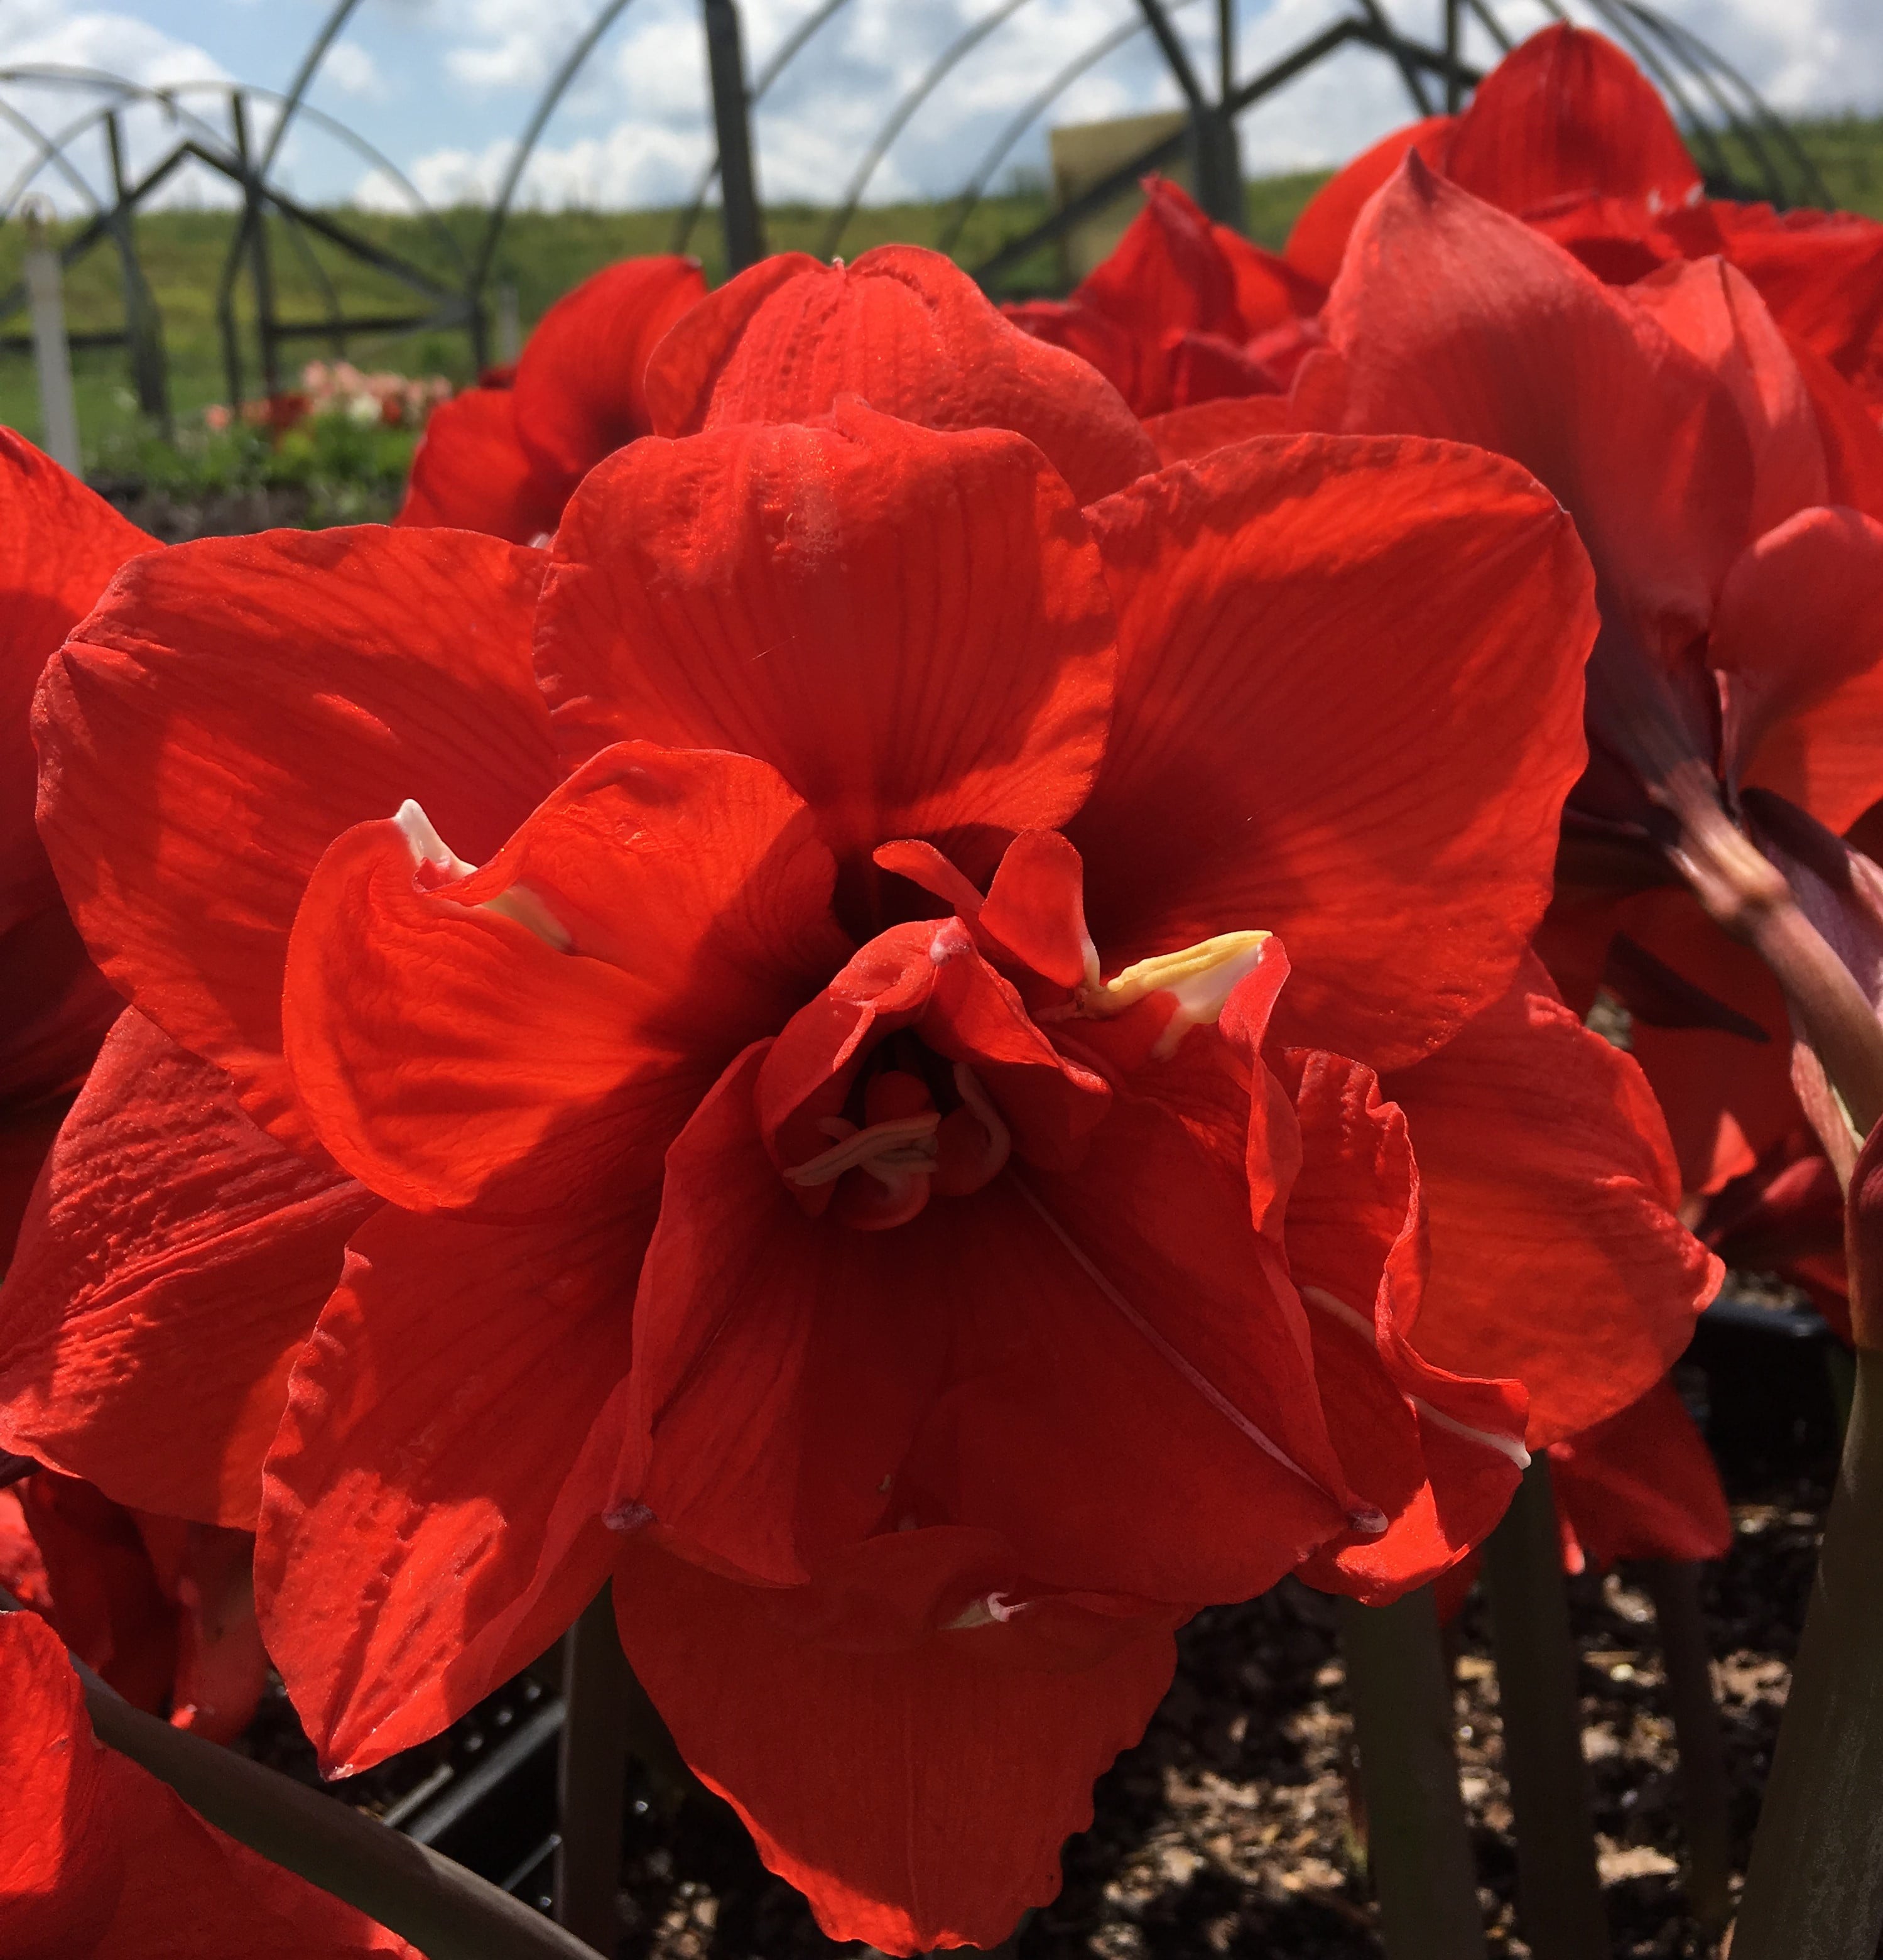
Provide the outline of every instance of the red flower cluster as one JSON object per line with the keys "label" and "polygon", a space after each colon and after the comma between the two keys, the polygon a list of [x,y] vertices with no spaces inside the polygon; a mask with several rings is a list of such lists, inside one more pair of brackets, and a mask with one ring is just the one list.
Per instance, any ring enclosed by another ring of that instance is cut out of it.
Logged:
{"label": "red flower cluster", "polygon": [[[128,1003],[58,1134],[0,1299],[0,1445],[125,1505],[256,1535],[254,1591],[269,1650],[330,1768],[358,1768],[432,1734],[549,1642],[609,1582],[626,1651],[687,1756],[837,1936],[898,1951],[998,1939],[1057,1886],[1058,1846],[1169,1681],[1176,1625],[1288,1575],[1374,1603],[1460,1568],[1503,1510],[1528,1449],[1549,1448],[1590,1555],[1717,1546],[1717,1488],[1664,1380],[1721,1268],[1679,1220],[1681,1169],[1642,1070],[1582,1022],[1598,979],[1627,1000],[1656,1080],[1658,1029],[1725,1040],[1771,1007],[1770,982],[1673,946],[1711,924],[1640,868],[1683,769],[1730,797],[1765,784],[1840,831],[1878,795],[1883,441],[1836,364],[1776,323],[1751,272],[1702,256],[1604,285],[1589,214],[1626,207],[1633,245],[1676,236],[1685,191],[1655,125],[1627,167],[1582,130],[1618,89],[1612,52],[1553,30],[1488,81],[1465,118],[1406,132],[1328,187],[1280,259],[1212,227],[1171,187],[1070,303],[1003,317],[945,260],[892,247],[844,267],[775,258],[708,296],[685,261],[613,268],[551,311],[516,370],[433,416],[399,527],[203,542],[158,552],[21,445],[0,457],[20,591],[19,695],[37,677],[38,835],[89,955]],[[1716,1186],[1764,1131],[1732,1082],[1699,1115],[1671,1089],[1691,1187]],[[95,991],[30,832],[27,889]]]}

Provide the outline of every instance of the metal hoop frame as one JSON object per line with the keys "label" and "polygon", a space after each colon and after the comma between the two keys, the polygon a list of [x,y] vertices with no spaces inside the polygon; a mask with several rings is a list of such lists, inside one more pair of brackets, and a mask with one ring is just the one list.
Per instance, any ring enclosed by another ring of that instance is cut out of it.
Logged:
{"label": "metal hoop frame", "polygon": [[[240,399],[243,368],[234,297],[245,274],[252,286],[263,387],[275,391],[281,344],[313,336],[342,352],[350,334],[433,329],[466,331],[478,362],[485,358],[487,287],[528,166],[558,107],[633,0],[601,0],[531,107],[479,234],[469,252],[390,159],[305,98],[360,0],[333,0],[284,92],[216,81],[151,88],[100,70],[38,64],[0,68],[0,84],[91,91],[94,99],[56,128],[45,127],[15,103],[0,98],[0,123],[26,141],[31,154],[0,196],[2,218],[49,168],[89,214],[62,254],[68,265],[109,240],[120,257],[127,323],[122,333],[81,336],[86,342],[126,345],[144,406],[167,416],[161,320],[137,257],[134,220],[138,210],[176,171],[192,163],[221,174],[241,192],[241,211],[218,279],[217,300],[231,396]],[[1398,30],[1386,0],[1332,0],[1329,26],[1258,73],[1237,81],[1235,0],[1217,0],[1213,94],[1175,21],[1192,0],[1117,0],[1121,18],[1071,57],[1004,123],[968,175],[940,237],[953,250],[1003,161],[1078,79],[1148,37],[1190,110],[1188,129],[1145,149],[973,269],[990,288],[1140,175],[1189,152],[1201,199],[1221,221],[1241,222],[1236,119],[1300,75],[1351,46],[1392,61],[1415,114],[1433,113],[1435,86],[1453,111],[1480,77],[1461,55],[1468,27],[1505,51],[1522,30],[1526,0],[1444,0],[1442,45],[1432,47]],[[1668,100],[1715,195],[1761,196],[1776,205],[1830,202],[1822,179],[1792,132],[1739,73],[1697,37],[1641,0],[1574,0],[1578,11],[1624,45]],[[729,264],[736,269],[763,253],[762,221],[752,160],[751,113],[845,10],[851,0],[812,0],[751,82],[746,81],[737,0],[700,0],[713,103],[713,153],[677,218],[673,249],[686,250],[718,180]],[[303,119],[345,145],[402,191],[444,247],[444,275],[375,243],[336,215],[302,205],[274,172],[292,125]],[[950,76],[1021,12],[1030,0],[992,0],[939,51],[889,109],[865,148],[819,243],[825,256],[838,250],[875,176],[895,145]],[[348,316],[313,244],[316,237],[402,285],[417,304],[406,313]],[[155,106],[177,133],[157,164],[133,180],[124,170],[122,118],[138,106]],[[318,319],[283,319],[275,303],[270,241],[279,232],[320,296]],[[111,189],[101,196],[72,154],[97,130],[105,142]],[[220,128],[185,98],[219,96],[227,126]],[[1532,17],[1571,18],[1562,0],[1527,0]],[[0,323],[21,310],[24,288],[0,292]],[[253,144],[250,131],[272,116],[266,142]],[[1756,183],[1742,180],[1735,156],[1749,164]]]}

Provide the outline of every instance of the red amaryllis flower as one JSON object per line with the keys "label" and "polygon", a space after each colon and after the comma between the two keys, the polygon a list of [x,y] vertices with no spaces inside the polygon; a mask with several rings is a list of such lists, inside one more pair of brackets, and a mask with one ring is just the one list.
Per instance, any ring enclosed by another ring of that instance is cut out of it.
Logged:
{"label": "red amaryllis flower", "polygon": [[253,1540],[248,1533],[126,1510],[84,1482],[41,1470],[0,1494],[0,1585],[51,1622],[69,1649],[130,1702],[216,1742],[231,1741],[248,1726],[266,1681],[267,1663],[256,1624],[251,1579]]}
{"label": "red amaryllis flower", "polygon": [[12,1960],[365,1960],[375,1955],[420,1960],[415,1949],[358,1912],[265,1860],[202,1821],[166,1785],[94,1739],[80,1682],[53,1631],[30,1612],[0,1614],[0,1775],[8,1799],[0,1808],[0,1946]]}
{"label": "red amaryllis flower", "polygon": [[1005,307],[1007,317],[1038,338],[1077,352],[1106,375],[1140,416],[1150,417],[1216,398],[1274,395],[1285,390],[1297,364],[1318,337],[1312,323],[1325,295],[1325,285],[1207,217],[1178,186],[1155,175],[1144,180],[1145,205],[1113,251],[1064,301],[1037,301]]}
{"label": "red amaryllis flower", "polygon": [[43,668],[72,625],[91,609],[119,564],[157,543],[12,431],[0,430],[0,994],[7,1004],[0,1033],[0,1266],[3,1266],[39,1166],[71,1098],[122,1004],[93,966],[68,918],[33,825],[35,763],[29,724],[30,705]]}
{"label": "red amaryllis flower", "polygon": [[[1438,1568],[1488,1526],[1515,1472],[1512,1392],[1438,1373],[1404,1339],[1423,1256],[1404,1123],[1355,1064],[1258,1054],[1283,970],[1268,919],[1294,943],[1274,1032],[1408,1066],[1506,985],[1544,891],[1557,802],[1574,771],[1586,574],[1560,513],[1503,465],[1422,444],[1283,444],[1141,485],[1084,518],[1035,450],[1009,434],[934,434],[854,406],[829,422],[638,444],[590,476],[565,519],[540,603],[541,560],[462,533],[412,531],[211,543],[166,555],[89,622],[45,693],[46,827],[113,971],[271,1130],[212,1197],[173,1150],[145,1157],[167,1241],[161,1268],[74,1287],[74,1258],[123,1227],[100,1187],[116,1134],[151,1134],[153,1074],[231,1155],[206,1068],[133,1020],[70,1125],[8,1299],[9,1435],[135,1478],[131,1446],[212,1503],[254,1487],[256,1408],[275,1354],[304,1340],[267,1468],[258,1577],[271,1647],[332,1759],[364,1762],[429,1731],[549,1638],[622,1558],[628,1637],[679,1732],[836,1926],[907,1945],[997,1933],[1041,1888],[1097,1764],[1141,1723],[1169,1666],[1167,1628],[1198,1599],[1253,1590],[1307,1556],[1371,1597]],[[373,1208],[317,1325],[280,1268],[320,1264],[346,1206]],[[1699,1264],[1678,1250],[1648,1317],[1662,1341],[1687,1315]],[[806,1793],[841,1767],[868,1803],[822,1829]],[[1632,1258],[1657,1256],[1648,1204],[1608,1179]],[[688,1603],[747,1631],[736,1688]],[[741,1755],[714,1713],[763,1692],[771,1713]],[[126,784],[163,821],[133,829],[106,816]],[[884,1724],[936,1681],[937,1727]],[[920,1819],[921,1869],[886,1868]]]}
{"label": "red amaryllis flower", "polygon": [[1695,1229],[1732,1268],[1774,1274],[1805,1292],[1841,1341],[1851,1341],[1850,1285],[1845,1254],[1844,1200],[1836,1169],[1808,1128],[1800,1124],[1767,1150],[1754,1168],[1728,1183],[1710,1200]]}
{"label": "red amaryllis flower", "polygon": [[1545,230],[1607,280],[1629,284],[1669,262],[1722,256],[1751,281],[1782,329],[1869,396],[1873,406],[1883,405],[1883,225],[1853,213],[1791,211],[1704,197],[1701,176],[1659,94],[1621,48],[1589,31],[1560,24],[1533,36],[1488,75],[1459,123],[1441,167],[1465,189]]}
{"label": "red amaryllis flower", "polygon": [[610,451],[648,432],[643,375],[650,353],[669,329],[707,291],[697,261],[672,256],[626,260],[593,275],[555,302],[539,322],[513,371],[494,374],[432,412],[415,456],[406,498],[396,522],[409,525],[450,525],[528,543],[552,532],[570,495],[586,472]]}
{"label": "red amaryllis flower", "polygon": [[1337,174],[1302,214],[1283,255],[1301,272],[1331,286],[1365,202],[1384,184],[1407,150],[1475,196],[1542,230],[1608,283],[1632,285],[1667,263],[1719,256],[1750,279],[1808,370],[1819,363],[1866,396],[1873,408],[1883,403],[1883,225],[1855,214],[1802,209],[1780,213],[1767,205],[1706,198],[1701,175],[1659,94],[1621,48],[1596,33],[1561,22],[1541,30],[1506,56],[1485,78],[1461,118],[1433,117],[1394,133]]}
{"label": "red amaryllis flower", "polygon": [[[1524,463],[1564,500],[1595,559],[1605,623],[1590,668],[1591,771],[1573,796],[1557,909],[1540,944],[1579,1005],[1599,978],[1643,1010],[1643,1061],[1678,1105],[1706,1056],[1680,1058],[1690,1029],[1706,1043],[1735,1041],[1747,1059],[1735,1080],[1711,1077],[1711,1106],[1675,1118],[1697,1188],[1716,1188],[1792,1124],[1784,1093],[1786,1025],[1773,985],[1720,940],[1684,895],[1616,908],[1617,892],[1663,879],[1669,799],[1737,800],[1754,789],[1776,791],[1841,831],[1883,793],[1883,525],[1848,504],[1849,479],[1798,364],[1751,285],[1719,259],[1670,268],[1627,290],[1603,286],[1560,248],[1411,160],[1367,208],[1327,307],[1331,350],[1296,389],[1297,411],[1333,427],[1418,431],[1481,443]],[[1738,1155],[1721,1141],[1722,1090],[1741,1134]],[[1768,1059],[1739,1037],[1765,1032]]]}

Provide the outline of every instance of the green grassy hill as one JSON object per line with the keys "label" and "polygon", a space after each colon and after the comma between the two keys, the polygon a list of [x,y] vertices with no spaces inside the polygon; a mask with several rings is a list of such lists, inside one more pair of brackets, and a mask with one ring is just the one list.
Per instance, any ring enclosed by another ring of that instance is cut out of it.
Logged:
{"label": "green grassy hill", "polygon": [[[137,220],[139,253],[163,318],[174,408],[183,419],[227,395],[217,319],[218,287],[234,228],[231,212],[156,212]],[[493,263],[492,285],[514,285],[526,329],[558,294],[600,266],[622,256],[672,249],[675,212],[517,213],[501,237]],[[329,243],[270,224],[269,254],[282,317],[315,323],[324,317],[326,285],[351,313],[387,314],[413,310],[412,296],[395,280],[351,259]],[[1796,132],[1837,205],[1883,219],[1883,119],[1845,116],[1798,125]],[[475,249],[485,214],[467,208],[421,220],[348,210],[334,215],[357,232],[448,279]],[[88,449],[103,457],[137,425],[122,349],[78,348],[75,353],[81,421]],[[360,364],[469,379],[472,358],[465,334],[355,336],[345,349]],[[123,320],[119,262],[107,241],[69,271],[66,290],[68,325],[76,334],[116,330]],[[842,240],[846,256],[889,240],[930,244],[942,237],[954,212],[950,203],[877,206],[858,212]],[[975,264],[1038,221],[1047,208],[1043,192],[989,197],[975,210],[953,251],[960,262]],[[1258,180],[1247,188],[1250,235],[1276,247],[1328,172],[1309,172]],[[39,416],[30,357],[20,349],[0,348],[0,421],[36,434]],[[768,240],[775,250],[817,250],[829,214],[807,205],[779,205],[767,212]],[[0,226],[0,291],[17,280],[24,243],[16,225]],[[235,285],[250,393],[259,389],[247,278]],[[708,212],[692,240],[712,278],[720,275],[717,218]],[[282,357],[288,379],[302,360],[336,352],[323,337],[294,341]],[[1021,286],[1049,287],[1058,273],[1052,253],[1021,269]],[[0,330],[18,336],[26,323],[17,313]]]}

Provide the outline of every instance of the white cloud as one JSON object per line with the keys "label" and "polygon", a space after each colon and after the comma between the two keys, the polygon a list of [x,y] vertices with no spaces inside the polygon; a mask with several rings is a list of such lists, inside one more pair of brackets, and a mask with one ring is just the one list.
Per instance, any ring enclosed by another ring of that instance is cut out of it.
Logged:
{"label": "white cloud", "polygon": [[[128,14],[62,4],[62,0],[0,0],[0,53],[9,67],[46,66],[93,70],[150,88],[229,79],[227,72],[207,51]],[[33,171],[34,151],[21,132],[9,126],[0,129],[0,193],[21,187],[30,172],[30,189],[49,196],[62,211],[90,208],[75,176],[100,199],[107,194],[102,142],[91,135],[70,146],[64,168],[47,164]],[[8,105],[40,129],[53,132],[114,99],[112,92],[80,84],[21,80],[0,90]],[[127,161],[134,178],[169,151],[179,135],[178,123],[156,104],[132,103],[122,115]],[[185,167],[152,200],[158,204],[229,201],[234,196],[225,181],[193,164]],[[183,89],[178,101],[215,124],[222,120],[213,92]]]}
{"label": "white cloud", "polygon": [[321,78],[346,97],[371,101],[385,100],[390,91],[372,53],[357,42],[343,38],[329,47],[320,69]]}

